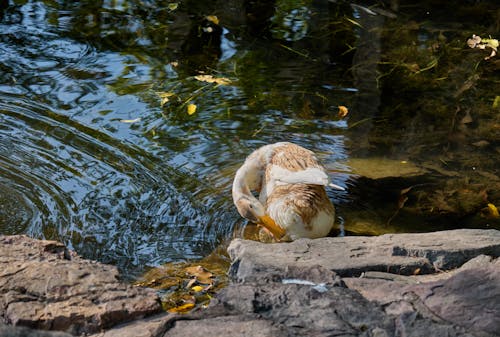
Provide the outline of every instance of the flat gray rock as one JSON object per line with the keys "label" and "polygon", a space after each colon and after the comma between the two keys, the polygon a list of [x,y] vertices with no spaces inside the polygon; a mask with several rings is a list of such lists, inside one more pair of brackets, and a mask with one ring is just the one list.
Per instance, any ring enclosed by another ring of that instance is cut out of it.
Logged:
{"label": "flat gray rock", "polygon": [[361,275],[364,271],[378,271],[404,275],[423,274],[435,273],[440,270],[449,270],[460,266],[469,260],[482,254],[496,257],[500,256],[500,231],[494,230],[481,230],[464,229],[458,230],[416,234],[388,234],[376,237],[335,237],[312,240],[308,239],[302,239],[289,243],[266,244],[253,241],[237,239],[232,241],[228,249],[230,255],[233,262],[230,271],[230,276],[236,281],[250,281],[261,277],[261,272],[266,274],[273,273],[280,274],[292,266],[300,268],[318,265],[335,272],[342,277]]}

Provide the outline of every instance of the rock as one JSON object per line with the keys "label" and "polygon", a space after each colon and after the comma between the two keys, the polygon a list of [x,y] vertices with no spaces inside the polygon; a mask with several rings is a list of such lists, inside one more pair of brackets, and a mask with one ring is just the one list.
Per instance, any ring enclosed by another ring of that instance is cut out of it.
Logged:
{"label": "rock", "polygon": [[405,275],[434,273],[439,270],[449,270],[460,266],[469,260],[479,255],[484,254],[496,257],[500,255],[500,231],[492,230],[479,230],[464,229],[431,233],[409,234],[388,234],[376,237],[330,237],[317,240],[301,239],[288,244],[265,244],[253,241],[248,241],[237,239],[231,242],[228,251],[233,261],[229,272],[232,278],[237,281],[249,281],[273,274],[279,275],[292,266],[301,268],[318,265],[335,272],[342,277],[361,275],[364,271],[379,271]]}
{"label": "rock", "polygon": [[133,287],[119,281],[118,271],[115,267],[83,259],[60,243],[53,241],[35,240],[22,236],[0,236],[0,320],[8,324],[46,330],[58,330],[77,335],[93,333],[121,323],[143,317],[161,311],[161,306],[157,294],[152,290]]}
{"label": "rock", "polygon": [[70,334],[62,332],[35,330],[23,327],[16,327],[5,325],[0,322],[0,336],[5,337],[73,337]]}
{"label": "rock", "polygon": [[[78,296],[81,303],[88,305],[88,301],[117,301],[115,292],[117,272],[111,267],[83,260],[56,242],[30,240],[24,237],[13,237],[10,250],[0,248],[0,267],[5,267],[0,280],[0,288],[4,293],[0,308],[4,320],[8,317],[32,317],[41,315],[39,311],[31,312],[29,308],[43,303],[52,304],[44,301],[41,282],[37,279],[47,273],[44,263],[53,263],[53,274],[59,279],[73,279],[74,290],[62,288],[62,282],[45,277],[46,292],[55,304],[60,303],[66,317],[75,317],[79,328],[72,328],[72,334],[86,334],[100,322],[99,329],[104,329],[91,337],[150,337],[185,336],[215,337],[238,336],[332,336],[489,337],[498,336],[500,326],[500,232],[493,230],[458,230],[421,234],[398,234],[370,237],[325,238],[314,240],[300,240],[290,243],[268,244],[235,239],[228,248],[233,260],[231,271],[232,282],[213,299],[208,309],[198,309],[188,314],[163,314],[137,319],[108,329],[99,314],[83,316],[82,311],[77,305],[69,306],[68,293]],[[120,285],[128,289],[141,292],[123,299],[124,307],[129,308],[148,303],[146,298],[153,298],[149,291]],[[114,280],[94,281],[97,290],[85,284],[89,267],[96,276],[103,271]],[[70,260],[81,266],[80,274],[64,264]],[[7,315],[12,305],[19,304],[17,316]],[[41,333],[27,336],[53,336],[26,329],[30,333]],[[32,265],[41,267],[44,273],[31,270]],[[146,296],[143,303],[136,303],[142,294]],[[104,295],[108,289],[109,282],[112,295]],[[11,333],[17,333],[14,327],[7,327]],[[27,300],[22,311],[20,300]],[[30,277],[34,277],[33,285],[28,285]],[[44,323],[51,328],[61,325]],[[56,292],[54,285],[65,291]],[[11,256],[24,256],[16,260]]]}

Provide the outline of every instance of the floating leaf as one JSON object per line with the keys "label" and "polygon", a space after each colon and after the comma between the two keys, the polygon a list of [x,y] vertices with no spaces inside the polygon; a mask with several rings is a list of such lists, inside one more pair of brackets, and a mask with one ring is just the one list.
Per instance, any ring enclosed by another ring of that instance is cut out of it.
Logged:
{"label": "floating leaf", "polygon": [[206,19],[211,22],[217,25],[219,25],[219,20],[217,16],[213,15],[208,15],[210,16],[206,16]]}
{"label": "floating leaf", "polygon": [[347,107],[343,106],[338,106],[338,117],[341,119],[345,117],[348,113],[349,112]]}
{"label": "floating leaf", "polygon": [[479,37],[479,36],[474,35],[469,40],[468,38],[467,43],[470,48],[477,48],[482,49],[491,48],[491,54],[483,59],[487,60],[495,56],[498,50],[498,48],[500,44],[498,40],[496,39],[491,38],[487,39]]}
{"label": "floating leaf", "polygon": [[496,109],[496,108],[500,108],[500,96],[496,96],[492,105],[492,107]]}
{"label": "floating leaf", "polygon": [[213,284],[214,280],[212,278],[214,275],[201,266],[194,266],[190,267],[186,267],[185,271],[192,276],[194,276],[199,283],[204,284]]}
{"label": "floating leaf", "polygon": [[120,122],[125,123],[133,123],[137,122],[141,120],[141,118],[136,118],[134,119],[124,119],[120,120]]}
{"label": "floating leaf", "polygon": [[211,75],[198,75],[193,77],[199,81],[210,83],[215,83],[221,85],[228,85],[232,82],[228,79],[223,77],[219,78],[216,78]]}
{"label": "floating leaf", "polygon": [[198,107],[194,104],[188,104],[187,107],[187,111],[188,115],[191,115],[195,113],[197,108]]}
{"label": "floating leaf", "polygon": [[499,218],[500,216],[500,214],[497,207],[493,204],[492,203],[488,203],[487,205],[489,210],[490,215],[495,218]]}
{"label": "floating leaf", "polygon": [[195,304],[193,303],[188,303],[172,308],[168,309],[168,312],[173,313],[186,313],[192,309],[194,308]]}
{"label": "floating leaf", "polygon": [[169,3],[168,5],[168,9],[171,11],[173,11],[177,9],[179,5],[179,3]]}
{"label": "floating leaf", "polygon": [[161,98],[160,105],[163,107],[164,104],[168,102],[170,97],[174,96],[175,94],[171,92],[156,92],[157,95]]}

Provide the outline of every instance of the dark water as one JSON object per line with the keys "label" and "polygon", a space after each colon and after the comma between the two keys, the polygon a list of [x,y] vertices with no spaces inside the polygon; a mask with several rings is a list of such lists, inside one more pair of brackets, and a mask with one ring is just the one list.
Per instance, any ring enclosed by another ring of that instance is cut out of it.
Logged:
{"label": "dark water", "polygon": [[[474,34],[499,38],[500,15],[495,1],[464,1],[450,8],[448,2],[403,2],[358,4],[340,1],[79,1],[0,1],[0,234],[25,233],[34,237],[60,240],[84,256],[117,265],[130,276],[158,263],[203,257],[245,224],[233,208],[229,189],[234,172],[250,151],[261,145],[277,141],[293,141],[317,152],[337,183],[348,187],[345,193],[328,192],[337,205],[339,228],[335,234],[371,234],[467,227],[500,228],[491,205],[500,207],[499,182],[500,128],[499,107],[494,103],[499,94],[499,57],[483,60],[490,52],[467,48],[466,39]],[[202,74],[230,80],[229,84],[206,83],[193,77]],[[349,115],[341,120],[337,115],[339,104],[349,107]],[[196,104],[196,112],[187,114],[187,104]],[[400,168],[415,167],[413,174],[401,173]],[[363,169],[376,175],[364,177]]]}

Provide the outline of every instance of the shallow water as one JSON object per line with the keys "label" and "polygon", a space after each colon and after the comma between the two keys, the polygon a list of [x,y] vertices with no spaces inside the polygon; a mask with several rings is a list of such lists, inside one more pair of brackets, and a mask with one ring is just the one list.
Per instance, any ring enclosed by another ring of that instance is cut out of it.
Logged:
{"label": "shallow water", "polygon": [[[373,3],[370,9],[345,2],[282,1],[270,2],[234,1],[225,2],[103,1],[10,1],[0,1],[0,234],[25,233],[34,237],[60,240],[84,256],[118,265],[129,277],[159,263],[200,258],[209,254],[218,244],[242,232],[243,222],[233,207],[229,191],[233,173],[251,151],[261,145],[277,141],[293,141],[317,152],[337,183],[348,188],[344,193],[328,192],[337,207],[339,228],[332,235],[419,231],[466,227],[500,228],[498,220],[488,212],[488,204],[500,206],[498,168],[500,122],[494,100],[499,95],[498,58],[484,61],[489,52],[467,48],[466,37],[497,33],[500,20],[494,1],[471,5],[466,2],[450,11],[447,2],[404,3],[392,8]],[[230,84],[218,85],[193,78],[200,73],[230,80]],[[341,120],[337,115],[339,104],[349,107],[349,115]],[[380,175],[362,178],[355,174],[365,168]],[[415,171],[401,173],[399,165],[414,165]],[[196,113],[187,115],[187,104],[196,104]]]}

